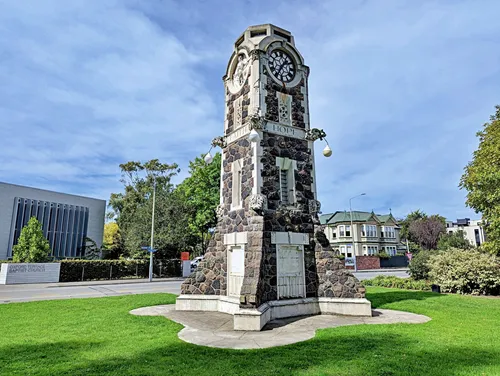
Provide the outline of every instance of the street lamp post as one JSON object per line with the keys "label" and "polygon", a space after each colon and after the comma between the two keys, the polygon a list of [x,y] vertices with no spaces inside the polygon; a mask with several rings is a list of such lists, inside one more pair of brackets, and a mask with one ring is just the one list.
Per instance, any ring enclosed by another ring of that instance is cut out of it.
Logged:
{"label": "street lamp post", "polygon": [[352,213],[352,207],[351,203],[352,199],[362,196],[366,195],[366,193],[362,193],[349,199],[350,212],[351,230],[351,235],[353,246],[353,253],[355,262],[354,263],[354,270],[356,273],[357,269],[356,254],[357,251],[356,242],[354,238],[353,216]]}
{"label": "street lamp post", "polygon": [[151,234],[150,255],[149,276],[149,282],[152,282],[153,276],[153,255],[154,227],[154,223],[155,205],[155,201],[156,181],[156,177],[153,173],[153,181],[154,179],[153,188],[153,194],[152,215]]}

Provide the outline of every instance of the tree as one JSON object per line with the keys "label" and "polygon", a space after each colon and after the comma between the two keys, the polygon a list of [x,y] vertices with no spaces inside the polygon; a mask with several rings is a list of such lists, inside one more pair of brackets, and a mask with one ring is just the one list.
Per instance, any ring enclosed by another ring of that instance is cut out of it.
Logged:
{"label": "tree", "polygon": [[51,252],[50,246],[48,240],[44,237],[41,223],[37,219],[36,217],[31,217],[26,225],[22,230],[17,243],[13,248],[13,261],[17,262],[36,263],[47,261]]}
{"label": "tree", "polygon": [[400,235],[401,239],[406,239],[410,241],[412,241],[413,240],[409,238],[409,232],[408,232],[410,224],[420,219],[424,219],[427,218],[427,214],[426,214],[418,209],[418,210],[412,212],[408,214],[406,218],[400,222],[401,227],[400,231]]}
{"label": "tree", "polygon": [[104,231],[103,244],[102,249],[103,253],[102,257],[105,259],[117,259],[125,253],[124,243],[123,245],[122,236],[118,224],[115,222],[109,222],[104,225]]}
{"label": "tree", "polygon": [[459,230],[450,234],[442,234],[438,241],[437,245],[437,249],[442,250],[447,250],[451,248],[464,249],[468,249],[472,248],[471,243],[466,239],[464,230]]}
{"label": "tree", "polygon": [[460,188],[468,191],[466,205],[474,209],[477,213],[481,212],[483,220],[485,221],[485,230],[487,238],[484,248],[495,254],[500,254],[500,107],[497,104],[495,114],[490,117],[490,122],[485,123],[482,129],[476,134],[479,139],[479,147],[473,154],[473,160],[466,166],[459,185]]}
{"label": "tree", "polygon": [[445,221],[443,217],[436,215],[434,215],[429,217],[416,220],[409,225],[408,231],[408,235],[410,239],[418,244],[423,248],[428,250],[437,248],[437,244],[440,237],[445,231]]}
{"label": "tree", "polygon": [[96,242],[87,236],[84,240],[85,241],[84,252],[84,258],[86,259],[93,260],[97,260],[101,258],[102,252],[101,248],[98,247]]}
{"label": "tree", "polygon": [[199,238],[199,244],[203,253],[206,249],[210,235],[209,230],[215,227],[217,223],[216,208],[220,201],[220,187],[221,153],[216,153],[211,164],[207,164],[202,157],[198,157],[193,161],[190,162],[189,169],[190,176],[183,181],[176,189],[182,194],[189,209],[189,227],[193,235]]}
{"label": "tree", "polygon": [[[154,186],[156,191],[155,226],[155,246],[158,250],[157,257],[164,252],[170,253],[178,253],[183,242],[179,242],[179,238],[183,236],[182,223],[187,222],[180,219],[186,213],[182,206],[182,202],[173,196],[173,185],[170,180],[180,171],[177,164],[163,164],[157,158],[143,163],[136,161],[131,161],[120,165],[122,176],[121,181],[124,185],[124,193],[111,193],[109,206],[112,210],[108,216],[114,218],[119,228],[119,232],[123,246],[125,256],[134,257],[147,257],[146,253],[139,247],[150,244],[153,195]],[[176,213],[176,220],[169,221],[168,220],[169,213]],[[161,227],[162,221],[168,221],[169,225],[168,227]],[[169,208],[163,208],[165,204]]]}

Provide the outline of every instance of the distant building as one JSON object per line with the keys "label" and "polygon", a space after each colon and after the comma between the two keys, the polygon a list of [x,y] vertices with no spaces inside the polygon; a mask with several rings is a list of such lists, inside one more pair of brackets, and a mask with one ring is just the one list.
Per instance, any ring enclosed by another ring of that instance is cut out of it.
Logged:
{"label": "distant building", "polygon": [[321,224],[325,226],[325,233],[333,249],[346,257],[352,257],[354,253],[358,256],[369,255],[374,255],[383,252],[393,256],[399,253],[404,253],[406,249],[405,245],[400,244],[400,228],[396,220],[391,214],[383,215],[377,215],[372,212],[353,211],[352,225],[354,229],[351,229],[351,223],[350,212],[342,211],[328,214],[322,214],[320,217]]}
{"label": "distant building", "polygon": [[460,230],[464,231],[465,236],[468,241],[474,246],[478,246],[485,242],[486,240],[484,229],[482,226],[482,220],[470,220],[470,218],[464,218],[462,219],[457,219],[456,222],[450,221],[446,221],[446,229],[447,233],[451,234]]}
{"label": "distant building", "polygon": [[55,192],[0,182],[0,259],[7,259],[12,257],[12,248],[16,244],[21,231],[31,217],[35,216],[42,223],[43,233],[48,240],[52,251],[52,256],[56,258],[70,258],[83,256],[84,248],[84,238],[88,237],[95,241],[100,248],[102,244],[106,201],[97,199]]}

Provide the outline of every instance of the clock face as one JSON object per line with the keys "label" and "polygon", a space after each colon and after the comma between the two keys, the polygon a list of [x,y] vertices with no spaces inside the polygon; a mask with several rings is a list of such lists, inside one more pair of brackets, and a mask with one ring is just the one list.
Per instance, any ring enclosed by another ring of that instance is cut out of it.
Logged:
{"label": "clock face", "polygon": [[295,76],[295,66],[291,57],[285,52],[281,50],[274,50],[270,53],[269,62],[269,66],[272,74],[280,81],[286,83],[292,81]]}

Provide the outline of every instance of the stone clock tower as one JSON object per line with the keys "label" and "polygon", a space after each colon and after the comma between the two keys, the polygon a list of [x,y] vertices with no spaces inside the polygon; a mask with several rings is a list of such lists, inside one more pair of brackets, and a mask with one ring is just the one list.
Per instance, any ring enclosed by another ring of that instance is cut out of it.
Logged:
{"label": "stone clock tower", "polygon": [[214,139],[212,144],[222,149],[220,204],[217,209],[218,224],[204,259],[193,274],[182,283],[181,294],[176,303],[176,310],[219,311],[234,314],[234,328],[242,330],[260,330],[270,319],[308,314],[332,313],[367,316],[371,315],[371,305],[364,297],[364,290],[353,276],[333,254],[327,239],[319,227],[314,155],[314,141],[326,137],[323,131],[310,128],[308,86],[309,69],[295,46],[294,39],[290,32],[270,24],[249,27],[237,40],[224,77],[225,102],[224,135]]}

